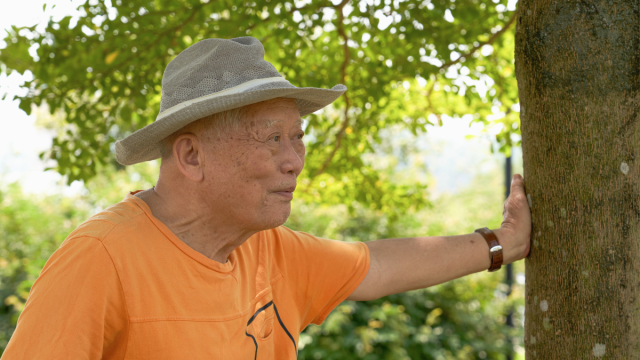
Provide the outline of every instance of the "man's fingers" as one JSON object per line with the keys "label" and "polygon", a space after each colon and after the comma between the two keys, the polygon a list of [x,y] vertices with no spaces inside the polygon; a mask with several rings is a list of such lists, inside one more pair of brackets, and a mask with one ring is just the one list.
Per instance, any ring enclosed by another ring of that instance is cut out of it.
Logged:
{"label": "man's fingers", "polygon": [[511,188],[511,194],[513,195],[514,199],[517,203],[519,203],[527,201],[526,199],[524,187],[524,180],[520,174],[515,174],[512,179]]}
{"label": "man's fingers", "polygon": [[524,193],[524,182],[522,177],[520,174],[516,174],[512,176],[511,189],[511,193],[515,193],[520,192]]}

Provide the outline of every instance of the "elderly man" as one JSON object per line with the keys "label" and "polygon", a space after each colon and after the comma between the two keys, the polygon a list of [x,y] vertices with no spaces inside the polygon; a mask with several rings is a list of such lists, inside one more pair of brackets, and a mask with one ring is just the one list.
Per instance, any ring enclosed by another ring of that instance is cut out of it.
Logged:
{"label": "elderly man", "polygon": [[520,175],[514,176],[511,196],[505,204],[502,227],[493,231],[483,228],[471,234],[447,237],[429,237],[379,240],[365,243],[348,243],[322,239],[281,226],[288,218],[296,180],[304,165],[305,149],[301,117],[330,104],[347,89],[341,84],[331,89],[297,88],[282,78],[271,64],[265,61],[263,45],[252,37],[227,40],[211,39],[201,41],[179,54],[164,71],[161,109],[156,121],[116,144],[117,161],[127,165],[162,157],[162,163],[156,187],[128,194],[123,201],[90,218],[70,234],[46,264],[34,286],[3,359],[296,359],[298,335],[310,323],[320,324],[335,306],[345,299],[364,301],[408,290],[427,287],[524,258],[529,252],[530,214]]}

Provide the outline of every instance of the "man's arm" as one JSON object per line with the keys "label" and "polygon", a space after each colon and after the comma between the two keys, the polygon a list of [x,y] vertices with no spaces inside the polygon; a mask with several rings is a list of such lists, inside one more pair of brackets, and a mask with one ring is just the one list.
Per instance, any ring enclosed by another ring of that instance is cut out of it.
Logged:
{"label": "man's arm", "polygon": [[[347,300],[372,300],[388,295],[415,289],[424,288],[443,283],[467,275],[490,268],[489,248],[483,237],[477,233],[465,235],[387,239],[367,242],[370,254],[370,265],[368,274],[356,290],[349,296]],[[505,202],[503,214],[503,221],[500,229],[493,230],[503,248],[504,265],[525,258],[530,248],[531,215],[524,191],[524,183],[522,177],[516,173],[511,185],[511,194]]]}

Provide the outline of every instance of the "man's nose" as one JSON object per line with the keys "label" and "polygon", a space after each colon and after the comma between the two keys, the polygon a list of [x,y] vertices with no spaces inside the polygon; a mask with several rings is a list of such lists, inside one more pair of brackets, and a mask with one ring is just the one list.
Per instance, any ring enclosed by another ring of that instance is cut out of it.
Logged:
{"label": "man's nose", "polygon": [[288,140],[282,143],[283,149],[283,161],[281,171],[284,173],[294,173],[296,176],[300,174],[304,165],[304,150],[300,151],[299,149],[297,152],[292,142]]}

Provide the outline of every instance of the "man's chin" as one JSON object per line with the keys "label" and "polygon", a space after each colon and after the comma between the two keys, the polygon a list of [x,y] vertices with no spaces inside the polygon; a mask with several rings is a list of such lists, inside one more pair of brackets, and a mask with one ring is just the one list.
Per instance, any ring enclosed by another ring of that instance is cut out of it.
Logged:
{"label": "man's chin", "polygon": [[290,203],[285,206],[282,206],[286,209],[279,209],[280,211],[272,213],[266,220],[265,218],[263,229],[266,230],[275,228],[280,226],[284,224],[288,219],[290,215],[291,209]]}

